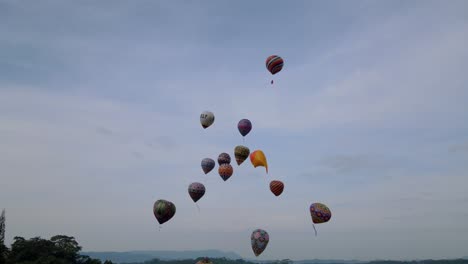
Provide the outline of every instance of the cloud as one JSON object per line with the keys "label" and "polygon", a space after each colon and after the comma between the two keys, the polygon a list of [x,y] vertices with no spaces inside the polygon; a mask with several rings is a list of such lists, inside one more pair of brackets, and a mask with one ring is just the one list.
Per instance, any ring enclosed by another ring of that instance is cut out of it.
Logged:
{"label": "cloud", "polygon": [[[260,258],[397,258],[457,256],[464,252],[466,241],[466,162],[460,158],[447,156],[447,147],[464,142],[467,116],[465,83],[467,27],[464,1],[441,5],[437,2],[400,4],[367,2],[337,7],[335,3],[294,5],[279,3],[266,12],[263,4],[250,4],[246,14],[244,4],[213,1],[210,5],[170,3],[86,3],[82,4],[42,2],[30,5],[10,1],[0,3],[0,48],[0,132],[2,183],[0,198],[7,210],[9,224],[7,236],[48,236],[60,233],[75,235],[86,250],[231,248],[244,256],[251,256],[249,237],[253,228],[263,228],[271,232],[272,242]],[[247,162],[240,166],[234,165],[234,175],[225,183],[215,170],[206,176],[201,172],[200,161],[207,156],[216,159],[220,152],[233,153],[234,147],[240,143],[265,152],[270,166],[268,176],[262,168],[255,169]],[[176,216],[159,231],[151,211],[154,201],[161,198],[172,200],[177,206]],[[333,210],[332,222],[318,226],[319,241],[313,234],[308,206],[315,201],[325,202]],[[284,71],[272,77],[264,68],[264,59],[273,52],[283,56],[286,61]],[[208,193],[199,201],[200,213],[187,195],[187,186],[194,181],[204,182]],[[209,109],[216,114],[215,125],[204,131],[199,124],[199,113]],[[236,128],[241,118],[250,118],[254,128],[243,142]],[[268,185],[273,178],[285,182],[285,191],[279,198],[271,194]],[[276,10],[286,19],[272,26],[271,13]],[[463,143],[451,150],[462,151]]]}
{"label": "cloud", "polygon": [[334,170],[339,173],[348,173],[368,169],[378,170],[389,169],[393,167],[398,162],[394,159],[380,155],[335,155],[337,156],[326,157],[321,160],[320,164],[326,167]]}
{"label": "cloud", "polygon": [[460,144],[453,145],[449,147],[449,152],[456,153],[463,153],[468,152],[468,142],[464,142],[462,143],[458,143]]}

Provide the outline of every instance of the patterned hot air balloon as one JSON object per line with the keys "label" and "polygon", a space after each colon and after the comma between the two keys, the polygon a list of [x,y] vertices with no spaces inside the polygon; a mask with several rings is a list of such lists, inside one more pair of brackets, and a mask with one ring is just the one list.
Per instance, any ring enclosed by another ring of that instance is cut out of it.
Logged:
{"label": "patterned hot air balloon", "polygon": [[215,167],[215,161],[213,159],[209,158],[206,158],[202,160],[201,165],[202,169],[206,175],[208,173]]}
{"label": "patterned hot air balloon", "polygon": [[196,202],[205,195],[205,187],[202,183],[196,182],[189,184],[188,191],[190,196],[194,202]]}
{"label": "patterned hot air balloon", "polygon": [[203,258],[196,263],[197,264],[213,264],[209,258],[208,257],[204,257],[206,258]]}
{"label": "patterned hot air balloon", "polygon": [[231,165],[227,163],[225,163],[220,165],[218,170],[219,174],[224,181],[225,181],[231,177],[233,173],[233,169]]}
{"label": "patterned hot air balloon", "polygon": [[260,150],[256,150],[250,154],[250,159],[252,164],[255,168],[259,166],[264,166],[266,169],[266,173],[268,173],[268,166],[266,158],[264,153]]}
{"label": "patterned hot air balloon", "polygon": [[[284,63],[283,59],[280,57],[276,55],[270,55],[266,60],[266,67],[271,74],[274,75],[282,70]],[[271,84],[273,84],[273,80],[272,79]]]}
{"label": "patterned hot air balloon", "polygon": [[254,253],[257,257],[264,251],[268,244],[269,240],[269,235],[265,230],[259,229],[257,229],[252,232],[251,237],[251,243],[252,249]]}
{"label": "patterned hot air balloon", "polygon": [[[312,218],[313,224],[317,224],[324,223],[328,222],[331,218],[331,212],[329,208],[325,205],[321,203],[312,203],[310,206],[310,213]],[[315,235],[317,235],[317,232],[314,225],[313,226],[315,231]]]}
{"label": "patterned hot air balloon", "polygon": [[219,165],[226,164],[230,164],[231,160],[231,158],[229,154],[227,153],[221,153],[218,157],[218,163]]}
{"label": "patterned hot air balloon", "polygon": [[200,122],[203,128],[205,129],[212,125],[214,123],[215,119],[215,117],[213,113],[209,111],[204,111],[200,116]]}
{"label": "patterned hot air balloon", "polygon": [[171,202],[166,200],[160,199],[155,202],[153,208],[153,212],[159,224],[163,224],[169,220],[175,215],[176,209],[175,205]]}
{"label": "patterned hot air balloon", "polygon": [[274,180],[270,182],[270,189],[272,193],[276,196],[278,196],[282,193],[284,189],[284,185],[283,182],[276,180]]}
{"label": "patterned hot air balloon", "polygon": [[249,156],[250,152],[249,148],[245,146],[239,145],[235,147],[234,152],[236,161],[238,165],[242,164]]}
{"label": "patterned hot air balloon", "polygon": [[243,119],[238,122],[238,129],[241,135],[244,137],[250,132],[252,128],[252,124],[251,124],[250,120],[246,119]]}

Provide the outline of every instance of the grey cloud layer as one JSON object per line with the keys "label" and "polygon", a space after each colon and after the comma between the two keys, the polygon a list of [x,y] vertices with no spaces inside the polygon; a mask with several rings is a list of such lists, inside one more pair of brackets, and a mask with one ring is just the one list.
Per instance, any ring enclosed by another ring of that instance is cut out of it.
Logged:
{"label": "grey cloud layer", "polygon": [[[0,206],[8,209],[8,242],[16,235],[45,237],[61,233],[76,236],[86,250],[181,249],[221,248],[235,251],[246,257],[252,256],[249,240],[250,232],[257,227],[268,230],[273,240],[260,259],[349,258],[441,258],[466,256],[468,207],[466,166],[467,118],[466,103],[468,22],[464,13],[466,1],[436,2],[374,1],[321,3],[304,1],[293,5],[218,1],[196,4],[185,2],[99,2],[45,1],[30,3],[3,1],[0,5],[0,157],[1,176]],[[233,154],[234,147],[243,142],[235,126],[242,117],[253,121],[253,129],[244,143],[252,149],[264,149],[269,162],[270,174],[266,177],[263,168],[253,169],[247,160],[240,168],[234,163],[234,176],[224,183],[215,171],[206,176],[201,173],[200,162],[203,157],[215,158],[222,152]],[[176,216],[159,232],[151,210],[153,201],[160,198],[172,200],[178,206]],[[308,207],[313,200],[329,204],[333,212],[332,222],[318,226],[319,237],[314,237]],[[264,58],[275,52],[286,59],[284,70],[276,76],[274,86],[264,66]],[[187,186],[194,181],[204,182],[208,193],[199,201],[200,214],[187,194]],[[204,131],[198,121],[199,113],[211,109],[216,115],[215,125]],[[286,184],[283,196],[275,197],[267,190],[270,179],[282,179]]]}

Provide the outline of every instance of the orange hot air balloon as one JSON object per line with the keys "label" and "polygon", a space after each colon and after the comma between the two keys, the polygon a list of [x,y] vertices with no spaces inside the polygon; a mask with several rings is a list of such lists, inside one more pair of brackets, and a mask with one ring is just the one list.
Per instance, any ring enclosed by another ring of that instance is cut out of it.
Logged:
{"label": "orange hot air balloon", "polygon": [[262,166],[266,168],[266,173],[268,173],[268,166],[266,158],[264,153],[260,150],[256,150],[250,154],[250,159],[252,164],[255,168],[259,166]]}
{"label": "orange hot air balloon", "polygon": [[276,196],[278,196],[282,193],[284,189],[284,185],[283,182],[276,180],[274,180],[270,182],[270,189],[272,193]]}

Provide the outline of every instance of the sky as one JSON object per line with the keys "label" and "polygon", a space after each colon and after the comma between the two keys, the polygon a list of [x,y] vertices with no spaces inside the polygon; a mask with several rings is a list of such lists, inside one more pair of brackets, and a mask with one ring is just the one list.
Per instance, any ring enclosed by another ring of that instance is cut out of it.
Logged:
{"label": "sky", "polygon": [[[78,1],[62,0],[24,1],[0,0],[0,208],[6,208],[6,241],[9,246],[15,236],[48,238],[57,234],[73,235],[85,251],[168,250],[216,249],[236,252],[246,258],[255,258],[249,241],[253,229],[262,228],[270,234],[270,243],[258,259],[394,259],[455,258],[468,256],[468,145],[468,74],[468,2],[463,0],[301,1],[234,1],[218,0],[192,1]],[[225,183],[217,173],[217,167],[205,176],[199,163],[206,157],[214,159],[223,151],[231,155],[234,174]],[[248,159],[239,167],[234,160],[234,147],[243,144],[252,150],[263,149],[269,164],[269,174],[262,167],[254,168]],[[159,199],[171,200],[177,207],[175,216],[160,228],[152,212],[154,202]],[[332,210],[332,219],[327,223],[316,225],[318,236],[314,235],[309,206],[315,202],[325,203]],[[273,53],[285,60],[283,71],[273,76],[265,68],[265,59]],[[195,204],[186,190],[191,182],[204,183],[207,194]],[[205,110],[214,112],[216,122],[206,130],[201,127],[199,117]],[[252,121],[253,128],[243,141],[236,124],[245,117]],[[286,185],[283,194],[277,198],[269,190],[270,180],[281,180]]]}

